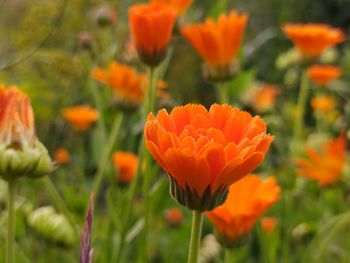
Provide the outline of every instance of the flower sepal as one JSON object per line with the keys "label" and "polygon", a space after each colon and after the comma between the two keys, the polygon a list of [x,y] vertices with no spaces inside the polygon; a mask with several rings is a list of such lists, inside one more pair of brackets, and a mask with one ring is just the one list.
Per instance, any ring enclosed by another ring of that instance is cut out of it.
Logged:
{"label": "flower sepal", "polygon": [[206,79],[211,82],[225,82],[230,80],[234,78],[239,73],[240,69],[240,65],[238,60],[233,60],[232,62],[223,66],[217,66],[211,65],[207,63],[203,63],[202,68],[202,73],[205,79]]}
{"label": "flower sepal", "polygon": [[216,230],[214,230],[215,237],[222,246],[228,249],[233,249],[241,246],[248,243],[250,241],[251,237],[251,233],[245,233],[240,236],[233,238],[231,238],[220,232]]}
{"label": "flower sepal", "polygon": [[207,187],[201,196],[194,190],[193,190],[187,185],[184,187],[179,184],[176,179],[169,175],[170,183],[170,193],[173,198],[181,205],[193,210],[204,212],[205,211],[210,211],[224,203],[227,197],[228,193],[228,187],[223,187],[219,189],[214,193],[211,193],[210,185]]}
{"label": "flower sepal", "polygon": [[29,143],[24,142],[21,144],[4,144],[0,146],[0,176],[8,181],[21,177],[26,176],[32,178],[36,178],[44,176],[50,173],[54,170],[54,165],[49,155],[47,150],[43,144],[38,140],[32,145],[27,144]]}

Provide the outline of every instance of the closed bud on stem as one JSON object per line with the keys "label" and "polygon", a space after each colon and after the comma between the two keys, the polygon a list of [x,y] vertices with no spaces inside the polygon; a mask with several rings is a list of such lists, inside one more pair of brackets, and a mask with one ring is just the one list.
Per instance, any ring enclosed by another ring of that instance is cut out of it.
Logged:
{"label": "closed bud on stem", "polygon": [[75,233],[67,218],[64,215],[56,213],[53,207],[48,206],[42,207],[35,210],[28,216],[28,225],[32,228],[39,234],[45,238],[51,241],[60,245],[69,246],[75,243],[76,239]]}
{"label": "closed bud on stem", "polygon": [[5,88],[0,85],[0,103],[1,107],[0,112],[0,176],[8,181],[23,176],[34,178],[40,177],[48,174],[53,171],[54,166],[46,148],[37,138],[35,134],[34,123],[34,117],[31,105],[28,96],[20,91],[15,87]]}

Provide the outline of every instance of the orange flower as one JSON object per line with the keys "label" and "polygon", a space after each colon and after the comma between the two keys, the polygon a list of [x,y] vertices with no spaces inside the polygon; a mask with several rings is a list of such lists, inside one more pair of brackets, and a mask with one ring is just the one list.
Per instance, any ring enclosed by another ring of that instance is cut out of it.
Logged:
{"label": "orange flower", "polygon": [[261,223],[263,231],[268,234],[272,233],[275,229],[278,223],[278,222],[277,218],[273,217],[264,217],[263,219],[262,217]]}
{"label": "orange flower", "polygon": [[181,31],[184,36],[191,44],[208,64],[217,67],[224,67],[230,64],[234,59],[241,44],[245,28],[248,18],[248,14],[239,15],[236,11],[232,11],[227,15],[221,14],[216,22],[209,17],[204,23],[185,26]]}
{"label": "orange flower", "polygon": [[182,15],[192,3],[194,1],[192,0],[150,0],[151,3],[158,3],[165,4],[169,6],[175,10],[178,15]]}
{"label": "orange flower", "polygon": [[177,226],[181,224],[183,220],[183,214],[181,210],[182,209],[176,208],[170,208],[165,211],[165,219],[170,226]]}
{"label": "orange flower", "polygon": [[70,107],[63,110],[63,115],[66,120],[73,126],[78,130],[82,131],[85,130],[89,129],[96,121],[98,117],[99,113],[94,109],[88,106],[73,106],[75,107]]}
{"label": "orange flower", "polygon": [[[147,87],[148,83],[146,74],[138,74],[135,69],[126,65],[121,64],[114,61],[105,69],[97,68],[91,72],[91,76],[102,83],[109,86],[114,92],[117,98],[117,101],[123,105],[132,106],[138,105],[142,101],[144,97],[144,88]],[[166,87],[166,83],[163,81],[158,81],[157,86],[160,90]]]}
{"label": "orange flower", "polygon": [[304,176],[307,178],[318,181],[320,186],[326,186],[335,182],[341,177],[343,169],[345,165],[346,161],[346,138],[344,134],[341,134],[338,138],[326,141],[321,145],[320,150],[316,150],[310,147],[306,148],[306,158],[300,158],[296,160],[296,163],[299,167],[297,173]]}
{"label": "orange flower", "polygon": [[317,85],[321,86],[325,86],[329,84],[332,81],[338,78],[342,75],[342,71],[339,67],[333,66],[318,65],[314,65],[310,67],[309,67],[307,72],[310,79]]}
{"label": "orange flower", "polygon": [[131,7],[129,13],[129,22],[134,43],[140,58],[146,65],[153,67],[158,65],[165,57],[168,44],[170,40],[177,13],[171,8],[162,4],[136,4]]}
{"label": "orange flower", "polygon": [[63,147],[56,149],[55,153],[54,154],[54,159],[57,164],[62,165],[67,164],[70,160],[70,156],[69,151],[65,148],[61,148]]}
{"label": "orange flower", "polygon": [[48,174],[54,170],[53,164],[45,146],[40,142],[36,136],[34,122],[34,116],[29,97],[15,86],[11,86],[6,90],[4,86],[0,85],[0,171],[0,177],[8,181],[16,179],[23,176],[34,178],[40,177]]}
{"label": "orange flower", "polygon": [[308,24],[288,24],[284,25],[282,29],[286,35],[301,52],[305,57],[312,57],[310,58],[318,57],[324,50],[337,44],[345,40],[345,36],[341,30],[337,28],[334,28],[326,24],[314,24],[310,23]]}
{"label": "orange flower", "polygon": [[311,107],[318,113],[327,113],[331,111],[335,108],[336,103],[334,98],[330,96],[323,95],[319,95],[314,97],[311,99]]}
{"label": "orange flower", "polygon": [[34,116],[30,101],[27,95],[19,90],[16,86],[11,86],[6,90],[4,86],[0,85],[0,103],[1,107],[0,112],[0,140],[1,144],[5,144],[18,143],[22,144],[24,142],[31,144],[33,144],[36,138],[35,132],[34,121]]}
{"label": "orange flower", "polygon": [[258,112],[264,112],[270,110],[274,107],[278,91],[276,87],[272,85],[266,85],[262,87],[258,89],[257,89],[254,95],[253,108]]}
{"label": "orange flower", "polygon": [[248,113],[228,105],[213,104],[208,111],[201,105],[188,104],[184,106],[175,107],[170,114],[164,109],[159,111],[157,117],[150,113],[145,124],[145,133],[146,145],[153,157],[169,175],[171,182],[171,192],[174,198],[181,204],[191,209],[203,211],[212,209],[224,201],[227,193],[228,186],[240,179],[254,169],[262,162],[271,142],[274,138],[266,133],[266,125],[260,117],[253,117]]}
{"label": "orange flower", "polygon": [[134,154],[130,152],[126,152],[118,151],[113,154],[113,160],[114,166],[118,172],[118,176],[117,178],[118,182],[122,184],[126,184],[130,182],[134,177],[136,174],[138,159],[137,155]]}
{"label": "orange flower", "polygon": [[219,241],[228,247],[243,239],[252,229],[258,218],[273,204],[279,200],[280,196],[280,189],[274,177],[271,176],[264,180],[256,175],[249,175],[229,187],[229,194],[224,204],[210,212],[206,212],[205,214],[213,224],[217,232]]}

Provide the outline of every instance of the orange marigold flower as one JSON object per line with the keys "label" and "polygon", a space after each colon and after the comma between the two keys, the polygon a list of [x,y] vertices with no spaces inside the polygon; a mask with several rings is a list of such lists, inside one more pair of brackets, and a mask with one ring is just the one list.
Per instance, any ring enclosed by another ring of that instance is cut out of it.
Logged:
{"label": "orange marigold flower", "polygon": [[184,36],[196,50],[205,61],[209,67],[207,70],[210,78],[228,78],[235,73],[237,65],[231,64],[235,58],[242,41],[243,35],[248,18],[247,14],[238,15],[237,11],[232,11],[227,15],[223,14],[219,16],[218,20],[215,21],[209,17],[204,23],[189,25],[184,27],[180,30]]}
{"label": "orange marigold flower", "polygon": [[61,147],[56,149],[54,155],[54,159],[57,164],[62,165],[67,164],[70,160],[70,156],[69,151],[65,148]]}
{"label": "orange marigold flower", "polygon": [[273,204],[279,200],[280,196],[280,188],[277,183],[275,178],[271,176],[264,180],[256,175],[249,175],[230,186],[228,197],[224,204],[209,212],[204,213],[213,224],[216,230],[218,239],[224,246],[230,247],[240,242],[249,234],[259,217]]}
{"label": "orange marigold flower", "polygon": [[129,13],[129,22],[134,43],[140,58],[146,65],[153,67],[158,65],[165,57],[168,44],[170,40],[177,13],[171,8],[166,5],[160,4],[136,4],[131,7]]}
{"label": "orange marigold flower", "polygon": [[152,3],[165,4],[169,6],[175,10],[178,15],[182,15],[192,3],[194,1],[192,0],[151,0],[150,2]]}
{"label": "orange marigold flower", "polygon": [[275,217],[263,217],[261,221],[262,228],[265,233],[269,234],[273,232],[275,230],[278,223],[278,219]]}
{"label": "orange marigold flower", "polygon": [[123,184],[127,184],[135,177],[137,168],[138,159],[137,155],[134,154],[130,152],[129,152],[118,151],[113,154],[113,161],[115,169],[118,171],[117,179],[119,183]]}
{"label": "orange marigold flower", "polygon": [[318,181],[320,186],[326,186],[335,182],[339,180],[346,162],[346,138],[345,134],[341,134],[338,138],[326,141],[322,144],[319,150],[309,147],[306,148],[306,158],[298,158],[295,162],[299,167],[298,171],[297,169],[298,174],[305,176],[307,178]]}
{"label": "orange marigold flower", "polygon": [[286,35],[301,52],[305,57],[310,57],[312,58],[317,57],[326,49],[344,41],[345,37],[344,33],[338,28],[334,28],[326,24],[316,24],[311,23],[307,24],[288,24],[284,25],[282,29]]}
{"label": "orange marigold flower", "polygon": [[265,85],[260,88],[256,90],[253,96],[253,108],[258,112],[264,112],[270,110],[274,107],[277,95],[278,95],[278,91],[275,85]]}
{"label": "orange marigold flower", "polygon": [[[135,71],[135,69],[129,66],[118,63],[114,61],[105,69],[99,68],[94,69],[91,73],[92,77],[102,83],[109,86],[115,94],[117,102],[124,106],[131,107],[138,105],[144,98],[144,90],[148,83],[146,74],[140,74]],[[166,83],[163,81],[158,81],[157,86],[159,89],[163,89],[166,87]]]}
{"label": "orange marigold flower", "polygon": [[179,203],[191,209],[201,211],[210,210],[222,203],[225,199],[229,185],[237,181],[254,169],[262,162],[274,136],[266,135],[266,125],[260,117],[253,117],[248,113],[226,104],[222,105],[215,104],[210,107],[209,111],[201,105],[188,104],[184,106],[175,107],[170,114],[164,109],[159,111],[157,117],[150,113],[145,124],[145,133],[146,145],[153,157],[168,174],[171,181],[171,194]]}
{"label": "orange marigold flower", "polygon": [[325,86],[329,84],[332,81],[340,77],[343,73],[341,69],[339,67],[335,66],[318,65],[314,65],[310,67],[309,67],[307,71],[309,78],[317,85],[321,86]]}
{"label": "orange marigold flower", "polygon": [[36,136],[34,122],[34,116],[29,97],[15,86],[10,86],[7,90],[4,86],[0,85],[0,176],[6,180],[11,180],[23,176],[34,178],[43,176],[51,172],[54,168],[47,150],[44,145],[40,142]]}
{"label": "orange marigold flower", "polygon": [[327,113],[331,111],[335,108],[336,103],[334,98],[330,96],[322,95],[317,95],[311,99],[311,106],[317,114],[318,113]]}
{"label": "orange marigold flower", "polygon": [[27,142],[25,143],[33,144],[36,138],[35,132],[34,121],[34,116],[30,101],[27,95],[19,90],[16,86],[11,86],[6,90],[4,86],[0,85],[0,140],[1,144],[9,144],[17,142],[20,143]]}
{"label": "orange marigold flower", "polygon": [[174,227],[178,226],[182,223],[183,219],[183,214],[181,209],[177,208],[171,208],[166,210],[164,216],[166,221],[170,226],[174,226]]}
{"label": "orange marigold flower", "polygon": [[75,106],[73,107],[65,108],[63,111],[63,115],[64,117],[72,126],[81,131],[89,129],[96,121],[99,115],[99,113],[94,109],[89,106]]}

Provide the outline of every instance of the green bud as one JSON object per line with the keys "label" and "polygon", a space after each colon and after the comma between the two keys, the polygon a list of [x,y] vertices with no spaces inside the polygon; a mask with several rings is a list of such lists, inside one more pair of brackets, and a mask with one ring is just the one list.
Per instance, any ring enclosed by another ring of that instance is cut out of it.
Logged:
{"label": "green bud", "polygon": [[0,146],[0,176],[7,180],[18,178],[23,176],[27,176],[31,178],[36,178],[41,177],[50,173],[54,170],[54,166],[49,155],[47,150],[42,143],[38,140],[32,145],[27,144],[25,142],[19,145],[4,145]]}
{"label": "green bud", "polygon": [[57,214],[54,208],[49,206],[45,206],[47,207],[42,207],[35,210],[29,215],[27,220],[29,226],[46,239],[51,241],[60,245],[69,246],[73,245],[77,239],[73,228],[66,217],[61,214]]}

